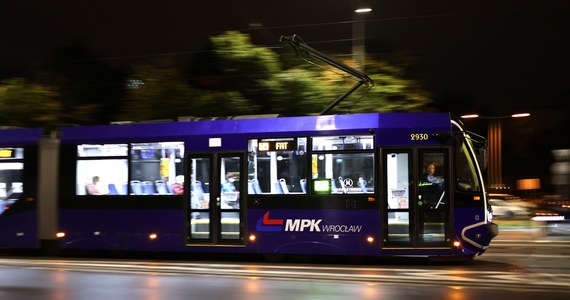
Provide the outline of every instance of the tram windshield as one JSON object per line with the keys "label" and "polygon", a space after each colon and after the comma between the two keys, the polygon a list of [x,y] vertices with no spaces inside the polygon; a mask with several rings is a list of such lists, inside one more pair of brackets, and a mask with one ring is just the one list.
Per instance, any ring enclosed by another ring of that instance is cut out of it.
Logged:
{"label": "tram windshield", "polygon": [[466,139],[456,139],[457,156],[456,154],[457,161],[456,167],[457,181],[457,189],[461,191],[478,192],[482,191],[481,181],[477,171],[478,166],[475,158],[472,154],[470,140],[468,136],[466,136]]}

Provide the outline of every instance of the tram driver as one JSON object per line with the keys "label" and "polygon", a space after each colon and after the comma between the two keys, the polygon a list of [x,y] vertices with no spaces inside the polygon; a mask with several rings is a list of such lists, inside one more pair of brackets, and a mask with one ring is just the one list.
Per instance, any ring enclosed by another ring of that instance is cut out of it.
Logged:
{"label": "tram driver", "polygon": [[426,165],[424,175],[421,177],[419,185],[419,191],[421,196],[421,200],[427,208],[434,209],[442,207],[444,195],[445,195],[444,184],[444,178],[435,175],[436,167],[435,162],[431,162]]}

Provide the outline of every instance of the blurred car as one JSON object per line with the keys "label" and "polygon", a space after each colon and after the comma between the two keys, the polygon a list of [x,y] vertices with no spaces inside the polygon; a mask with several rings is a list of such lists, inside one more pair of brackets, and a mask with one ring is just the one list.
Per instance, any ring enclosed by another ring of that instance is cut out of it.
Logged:
{"label": "blurred car", "polygon": [[552,222],[546,222],[545,227],[545,233],[548,235],[570,235],[570,221],[566,220],[568,221]]}
{"label": "blurred car", "polygon": [[489,193],[489,198],[492,199],[496,199],[508,201],[521,201],[521,198],[517,196],[511,194],[501,193]]}
{"label": "blurred car", "polygon": [[490,199],[489,202],[492,208],[493,216],[499,218],[514,218],[525,217],[530,216],[531,212],[529,208],[525,205],[519,203],[513,202],[497,199]]}
{"label": "blurred car", "polygon": [[533,220],[543,223],[544,232],[548,235],[570,235],[570,200],[565,200],[556,199],[552,200],[546,200],[541,203],[540,209],[535,212]]}

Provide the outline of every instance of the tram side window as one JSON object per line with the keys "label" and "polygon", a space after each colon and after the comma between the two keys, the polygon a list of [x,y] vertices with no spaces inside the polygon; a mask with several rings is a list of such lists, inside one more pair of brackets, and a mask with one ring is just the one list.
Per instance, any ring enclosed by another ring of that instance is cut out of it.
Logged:
{"label": "tram side window", "polygon": [[183,164],[184,142],[157,142],[155,143],[138,143],[126,144],[84,144],[77,147],[78,155],[76,179],[76,195],[170,195],[184,192],[174,187],[183,185],[184,180],[183,171]]}
{"label": "tram side window", "polygon": [[76,172],[76,195],[105,195],[114,194],[127,195],[128,163],[128,144],[83,144],[77,146],[77,154],[78,158]]}
{"label": "tram side window", "polygon": [[317,183],[322,182],[322,180],[330,180],[331,184],[331,193],[336,194],[359,194],[374,193],[374,144],[372,136],[334,136],[330,137],[312,137],[312,148],[313,152],[312,157],[311,169],[313,181]]}
{"label": "tram side window", "polygon": [[458,142],[456,156],[456,165],[457,185],[457,189],[461,191],[476,192],[481,192],[481,184],[478,176],[474,159],[470,154],[468,146],[465,141],[458,139]]}
{"label": "tram side window", "polygon": [[23,158],[24,148],[2,148],[0,151],[0,216],[4,211],[5,209],[15,203],[18,199],[18,194],[23,193],[23,173],[24,167]]}
{"label": "tram side window", "polygon": [[178,186],[183,186],[184,180],[183,162],[184,146],[184,142],[157,142],[153,143],[135,143],[131,144],[130,177],[130,193],[136,195],[155,195],[180,194],[184,191],[174,188]]}
{"label": "tram side window", "polygon": [[277,139],[254,139],[249,141],[248,146],[249,155],[248,158],[248,194],[305,194],[307,173],[306,167],[307,161],[306,149],[306,138],[281,138]]}

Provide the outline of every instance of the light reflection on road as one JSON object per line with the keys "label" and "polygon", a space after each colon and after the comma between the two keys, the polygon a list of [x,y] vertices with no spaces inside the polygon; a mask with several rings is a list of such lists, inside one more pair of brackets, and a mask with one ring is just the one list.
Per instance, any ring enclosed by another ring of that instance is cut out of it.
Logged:
{"label": "light reflection on road", "polygon": [[174,299],[212,299],[225,298],[255,300],[260,299],[412,299],[425,298],[458,300],[477,299],[502,299],[516,295],[523,295],[534,298],[565,299],[570,295],[570,236],[547,236],[534,227],[519,229],[503,230],[485,254],[466,264],[393,263],[388,260],[370,265],[298,264],[293,263],[275,264],[230,262],[154,261],[60,259],[40,258],[0,258],[0,298],[75,300],[106,299],[138,299],[151,300]]}

